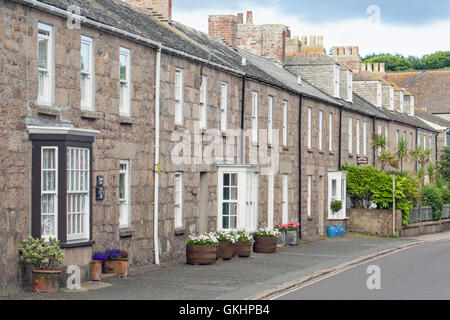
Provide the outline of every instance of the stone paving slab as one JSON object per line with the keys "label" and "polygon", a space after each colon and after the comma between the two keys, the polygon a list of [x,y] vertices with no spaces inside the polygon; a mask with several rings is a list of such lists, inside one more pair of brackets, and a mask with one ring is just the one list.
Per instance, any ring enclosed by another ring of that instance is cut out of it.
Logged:
{"label": "stone paving slab", "polygon": [[93,299],[100,300],[104,299],[172,300],[240,300],[248,298],[259,293],[321,270],[332,268],[346,262],[384,250],[398,247],[410,243],[418,242],[418,239],[394,239],[347,236],[339,239],[327,239],[303,243],[298,246],[279,248],[276,254],[259,254],[253,253],[251,258],[235,258],[230,261],[218,261],[215,265],[207,266],[195,266],[187,265],[183,261],[164,263],[160,266],[148,266],[129,270],[128,278],[112,280],[110,287],[82,292],[60,292],[48,295],[27,294],[24,299],[68,299],[85,300]]}

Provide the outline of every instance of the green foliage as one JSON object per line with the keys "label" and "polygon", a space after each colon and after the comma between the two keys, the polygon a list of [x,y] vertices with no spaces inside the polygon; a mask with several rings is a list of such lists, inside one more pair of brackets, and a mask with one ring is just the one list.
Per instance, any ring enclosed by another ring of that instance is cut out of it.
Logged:
{"label": "green foliage", "polygon": [[438,171],[440,175],[442,175],[443,178],[445,182],[449,187],[450,183],[450,147],[445,147],[441,153],[438,162]]}
{"label": "green foliage", "polygon": [[421,70],[426,70],[439,69],[450,68],[450,51],[440,51],[432,54],[426,55],[420,58],[412,56],[406,58],[403,56],[398,54],[394,55],[390,54],[374,54],[364,57],[364,62],[378,63],[383,62],[386,64],[386,71],[398,71]]}
{"label": "green foliage", "polygon": [[57,269],[60,264],[64,261],[64,255],[62,250],[60,247],[60,242],[54,238],[50,238],[49,243],[44,239],[35,239],[31,236],[25,240],[23,240],[18,250],[19,256],[20,261],[27,264],[32,265],[39,270],[52,270]]}
{"label": "green foliage", "polygon": [[434,186],[423,186],[422,189],[422,195],[423,203],[428,206],[431,206],[433,210],[433,219],[438,220],[440,219],[442,215],[443,205],[444,203],[441,191],[440,189]]}
{"label": "green foliage", "polygon": [[[372,202],[376,204],[379,209],[393,209],[393,176],[370,166],[366,167],[346,166],[342,169],[347,171],[347,193],[353,203],[357,207],[363,207],[365,202],[369,204]],[[418,195],[418,180],[405,174],[402,176],[396,176],[396,188],[395,192],[396,204],[396,208],[403,211],[403,221],[406,225],[409,220],[409,214],[416,203]]]}
{"label": "green foliage", "polygon": [[333,213],[335,214],[341,211],[342,209],[342,201],[340,201],[336,200],[336,201],[331,202],[330,208]]}
{"label": "green foliage", "polygon": [[444,206],[445,205],[450,205],[450,190],[446,188],[440,188],[442,196]]}
{"label": "green foliage", "polygon": [[365,63],[385,63],[386,67],[386,71],[407,71],[414,70],[414,66],[412,62],[400,55],[381,54],[383,55],[373,56],[364,60]]}

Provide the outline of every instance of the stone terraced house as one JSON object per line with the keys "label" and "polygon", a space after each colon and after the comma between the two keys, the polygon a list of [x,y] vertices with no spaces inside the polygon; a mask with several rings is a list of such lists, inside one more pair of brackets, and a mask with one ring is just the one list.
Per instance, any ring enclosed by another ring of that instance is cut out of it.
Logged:
{"label": "stone terraced house", "polygon": [[[346,219],[346,208],[336,217],[329,212],[329,203],[336,198],[346,201],[344,164],[378,165],[370,142],[373,133],[387,134],[392,142],[401,134],[412,135],[414,143],[422,141],[433,148],[437,130],[404,110],[404,94],[394,101],[383,99],[384,83],[353,79],[352,71],[328,56],[284,56],[284,46],[272,48],[279,38],[291,34],[279,26],[269,42],[271,50],[247,52],[237,46],[250,28],[236,27],[243,17],[220,19],[231,34],[222,33],[209,36],[172,20],[171,0],[151,1],[139,0],[0,0],[0,144],[5,151],[0,155],[0,240],[3,252],[0,262],[0,290],[19,287],[24,277],[17,253],[20,242],[28,236],[60,239],[64,250],[66,266],[76,265],[81,268],[83,281],[89,279],[92,251],[116,248],[129,250],[131,266],[183,258],[188,235],[224,229],[245,229],[251,232],[266,226],[294,221],[302,222],[301,236],[306,240],[325,235],[327,223]],[[256,29],[262,38],[271,28]],[[308,53],[325,51],[308,49]]]}

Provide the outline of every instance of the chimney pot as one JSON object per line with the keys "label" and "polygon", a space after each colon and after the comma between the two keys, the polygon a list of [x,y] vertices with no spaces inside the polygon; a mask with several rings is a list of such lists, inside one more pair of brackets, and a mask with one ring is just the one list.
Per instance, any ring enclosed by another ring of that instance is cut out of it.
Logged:
{"label": "chimney pot", "polygon": [[243,24],[243,13],[238,13],[237,16],[238,20],[238,24]]}

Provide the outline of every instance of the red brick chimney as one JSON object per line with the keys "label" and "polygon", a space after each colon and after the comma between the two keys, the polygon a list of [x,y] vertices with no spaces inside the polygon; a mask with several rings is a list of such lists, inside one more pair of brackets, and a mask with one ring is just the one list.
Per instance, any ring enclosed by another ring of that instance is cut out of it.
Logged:
{"label": "red brick chimney", "polygon": [[227,45],[233,48],[237,47],[238,22],[238,18],[233,15],[211,15],[208,20],[209,24],[209,35],[215,39],[215,40],[223,42]]}
{"label": "red brick chimney", "polygon": [[168,21],[172,20],[172,0],[126,0],[126,2],[139,10],[152,15],[158,18],[162,21]]}

